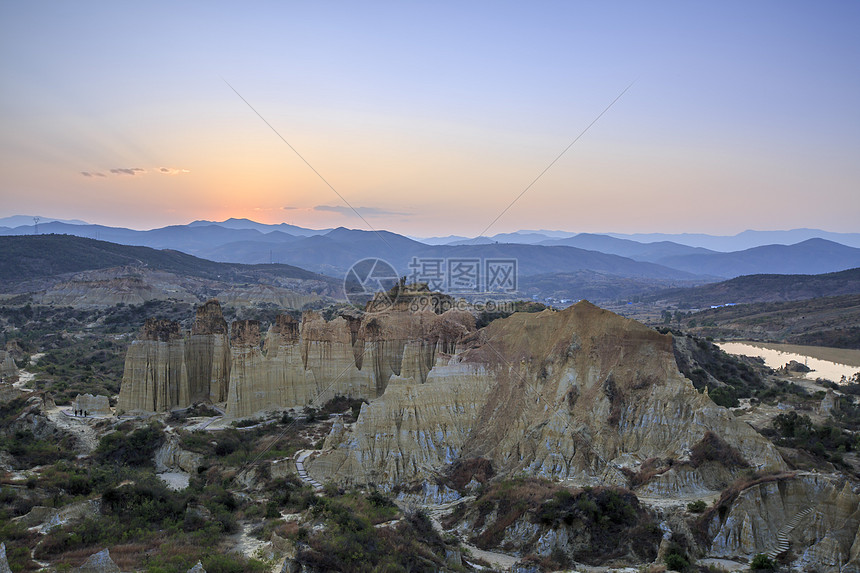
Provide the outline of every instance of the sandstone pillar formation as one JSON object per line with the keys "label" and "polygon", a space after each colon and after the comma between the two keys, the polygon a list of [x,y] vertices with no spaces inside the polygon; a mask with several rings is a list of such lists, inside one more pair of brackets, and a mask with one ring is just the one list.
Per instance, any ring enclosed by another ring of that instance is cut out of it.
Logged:
{"label": "sandstone pillar formation", "polygon": [[179,405],[187,405],[189,397],[188,377],[185,362],[185,343],[179,323],[162,319],[147,319],[138,340],[134,341],[130,347],[126,359],[122,383],[117,406],[118,411],[129,411],[140,410],[156,412],[166,410]]}
{"label": "sandstone pillar formation", "polygon": [[204,401],[221,402],[227,399],[230,376],[231,356],[227,323],[223,317],[222,310],[218,300],[212,299],[197,308],[195,321],[185,348],[185,359],[189,383],[189,398],[191,403]]}

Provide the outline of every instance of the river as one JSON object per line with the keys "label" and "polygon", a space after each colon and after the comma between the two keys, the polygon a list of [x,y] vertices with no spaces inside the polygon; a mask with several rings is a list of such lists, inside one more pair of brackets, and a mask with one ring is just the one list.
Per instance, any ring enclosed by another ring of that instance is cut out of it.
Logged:
{"label": "river", "polygon": [[742,341],[717,343],[721,349],[730,354],[752,356],[757,356],[763,358],[767,366],[776,369],[793,360],[806,365],[813,370],[802,376],[808,379],[824,378],[838,383],[844,375],[848,379],[860,370],[860,350],[843,349],[824,347]]}

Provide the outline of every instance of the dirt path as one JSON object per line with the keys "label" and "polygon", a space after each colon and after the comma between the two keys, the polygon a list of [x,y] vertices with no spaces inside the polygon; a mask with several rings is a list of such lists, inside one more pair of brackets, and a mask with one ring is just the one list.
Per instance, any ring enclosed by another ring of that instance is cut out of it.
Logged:
{"label": "dirt path", "polygon": [[13,387],[25,392],[32,392],[35,391],[31,388],[24,387],[35,378],[35,373],[30,372],[25,369],[18,369],[18,380],[15,382],[13,382]]}
{"label": "dirt path", "polygon": [[[486,551],[478,548],[466,542],[463,538],[458,535],[458,539],[462,547],[473,557],[484,561],[491,564],[491,566],[502,571],[510,571],[515,564],[521,560],[517,557],[497,552]],[[427,511],[434,529],[442,535],[449,533],[441,525],[440,518],[446,515],[459,505],[468,501],[473,498],[467,497],[450,503],[435,505],[426,505],[422,507]]]}
{"label": "dirt path", "polygon": [[97,446],[99,440],[95,431],[90,425],[91,422],[100,418],[94,417],[82,418],[69,415],[69,410],[60,407],[56,407],[46,411],[47,418],[61,429],[72,433],[78,437],[81,448],[81,453],[88,454],[92,453]]}

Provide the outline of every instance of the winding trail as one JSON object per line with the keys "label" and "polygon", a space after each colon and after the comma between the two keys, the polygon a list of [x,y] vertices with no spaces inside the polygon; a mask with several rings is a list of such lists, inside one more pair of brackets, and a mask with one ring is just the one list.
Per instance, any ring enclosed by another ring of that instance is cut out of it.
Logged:
{"label": "winding trail", "polygon": [[[510,555],[502,553],[483,550],[470,544],[461,536],[457,535],[458,540],[461,546],[473,557],[484,561],[488,563],[494,568],[503,571],[510,571],[516,563],[520,562],[520,558]],[[453,502],[442,504],[420,506],[426,510],[433,526],[436,531],[442,535],[450,533],[444,529],[440,522],[440,518],[445,516],[461,504],[476,499],[472,496],[467,496]],[[468,557],[464,557],[464,560],[468,561]]]}

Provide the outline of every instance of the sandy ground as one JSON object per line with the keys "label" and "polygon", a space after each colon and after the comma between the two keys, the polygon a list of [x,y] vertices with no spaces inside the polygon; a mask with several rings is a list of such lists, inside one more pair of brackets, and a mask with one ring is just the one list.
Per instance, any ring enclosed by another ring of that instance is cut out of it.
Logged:
{"label": "sandy ground", "polygon": [[745,571],[748,569],[748,565],[740,562],[724,559],[709,558],[697,560],[696,565],[707,566],[713,565],[724,569],[728,571]]}
{"label": "sandy ground", "polygon": [[637,496],[641,504],[649,507],[665,509],[678,508],[686,509],[688,503],[700,500],[705,502],[707,505],[711,505],[719,499],[720,493],[707,493],[705,494],[691,494],[686,496],[664,497],[655,497]]}
{"label": "sandy ground", "polygon": [[190,480],[190,476],[188,473],[179,471],[172,471],[170,472],[164,472],[156,474],[158,478],[166,484],[169,489],[176,491],[182,490],[188,487]]}
{"label": "sandy ground", "polygon": [[[502,571],[510,571],[515,564],[519,561],[519,558],[499,553],[485,551],[468,544],[461,540],[461,545],[472,557],[483,560],[491,564],[493,567]],[[469,556],[463,557],[469,562]]]}
{"label": "sandy ground", "polygon": [[234,543],[234,550],[250,558],[261,560],[271,563],[272,567],[271,569],[272,573],[278,573],[282,570],[286,557],[279,557],[274,554],[271,543],[262,541],[254,537],[250,533],[252,525],[242,524],[242,531],[232,536]]}

